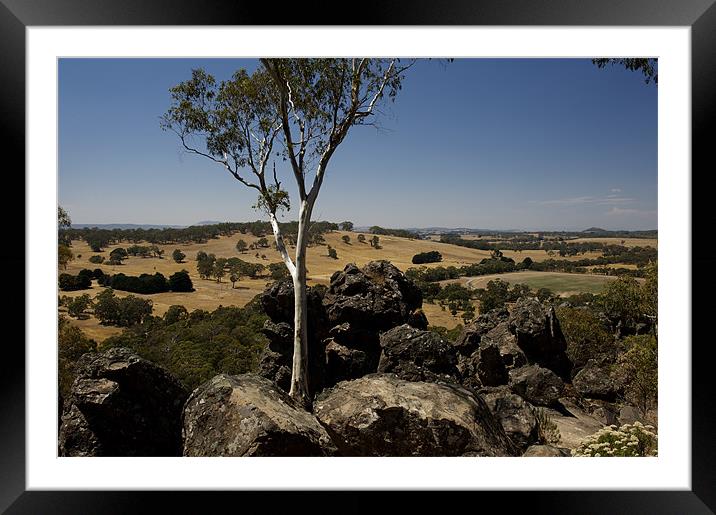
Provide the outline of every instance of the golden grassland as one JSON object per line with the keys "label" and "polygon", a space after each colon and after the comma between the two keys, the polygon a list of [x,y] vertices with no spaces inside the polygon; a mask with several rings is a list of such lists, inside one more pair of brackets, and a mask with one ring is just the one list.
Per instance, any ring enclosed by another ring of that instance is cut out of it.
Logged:
{"label": "golden grassland", "polygon": [[622,245],[628,247],[649,247],[658,248],[658,240],[649,238],[631,238],[597,237],[591,238],[586,236],[585,238],[571,239],[566,242],[570,243],[593,242],[618,245]]}
{"label": "golden grassland", "polygon": [[[212,310],[220,306],[243,306],[263,290],[272,281],[267,278],[253,279],[241,278],[234,289],[226,276],[221,282],[199,278],[196,268],[195,254],[201,251],[221,257],[238,257],[249,262],[267,264],[281,261],[278,252],[271,247],[239,254],[236,250],[236,243],[240,238],[250,244],[259,239],[254,235],[238,233],[230,237],[222,237],[200,244],[183,244],[160,245],[164,252],[164,259],[152,258],[130,257],[121,265],[93,264],[88,261],[91,256],[99,254],[108,259],[110,252],[117,247],[129,247],[128,243],[110,246],[101,253],[93,253],[85,241],[72,241],[72,250],[76,258],[62,272],[76,274],[83,268],[100,268],[107,274],[123,273],[130,275],[159,272],[168,277],[177,271],[188,270],[196,291],[190,293],[177,293],[171,292],[148,295],[131,294],[152,300],[155,315],[163,315],[171,305],[183,305],[190,311],[196,309]],[[324,235],[326,243],[336,249],[339,259],[329,258],[326,245],[310,247],[307,252],[308,284],[328,284],[333,273],[351,262],[361,267],[372,260],[387,259],[403,271],[413,267],[412,258],[416,253],[437,250],[444,256],[442,262],[424,266],[460,266],[477,262],[490,255],[489,251],[478,250],[429,240],[415,240],[391,236],[379,236],[381,249],[372,248],[369,243],[359,243],[355,232],[335,231]],[[438,306],[425,303],[423,309],[431,324],[451,328],[462,322],[461,318]],[[122,331],[115,327],[101,325],[94,317],[84,320],[70,320],[99,342]],[[528,256],[538,262],[550,257],[543,251],[503,252],[518,262]],[[103,289],[94,280],[92,289],[72,292],[59,292],[59,294],[73,297],[87,293],[94,296]],[[170,254],[177,248],[187,255],[184,263],[175,263]],[[601,253],[588,253],[582,256],[567,258],[598,257]],[[350,237],[349,245],[342,241],[344,234]],[[127,292],[116,291],[117,296],[131,295]],[[272,234],[266,238],[273,242]],[[366,234],[367,241],[372,235]]]}

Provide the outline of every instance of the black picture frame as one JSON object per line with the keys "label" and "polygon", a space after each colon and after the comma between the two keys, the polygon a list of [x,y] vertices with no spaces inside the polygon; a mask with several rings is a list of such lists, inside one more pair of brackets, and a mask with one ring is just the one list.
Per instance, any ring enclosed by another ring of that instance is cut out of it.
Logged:
{"label": "black picture frame", "polygon": [[[716,220],[716,214],[706,208],[708,170],[713,144],[708,135],[713,132],[716,107],[716,0],[609,0],[589,1],[567,0],[507,0],[435,2],[416,1],[362,2],[349,21],[357,25],[460,25],[691,26],[692,120],[692,235],[701,233]],[[24,198],[24,175],[16,172],[25,167],[25,28],[29,26],[102,25],[343,25],[348,17],[327,18],[338,2],[313,2],[285,11],[268,2],[179,0],[0,0],[0,125],[4,133],[1,139],[5,186],[13,188],[15,198]],[[17,338],[5,340],[0,365],[0,507],[9,514],[32,513],[142,513],[156,510],[156,501],[166,513],[205,513],[219,501],[241,510],[257,504],[274,513],[282,503],[324,511],[323,506],[345,512],[373,511],[384,506],[360,492],[324,493],[307,498],[308,492],[263,493],[257,492],[127,492],[25,491],[25,353]],[[712,433],[715,420],[709,357],[710,339],[705,338],[692,347],[692,491],[547,491],[450,493],[450,506],[467,503],[477,509],[497,503],[512,508],[522,505],[532,513],[677,513],[684,514],[715,513],[716,507],[716,447]],[[683,346],[696,341],[711,308],[707,295],[713,279],[700,277],[692,286],[692,315],[692,335],[685,334]],[[689,249],[692,269],[713,268],[716,262],[699,241]],[[400,510],[404,512],[426,506],[426,492],[401,493]],[[12,255],[3,255],[3,263],[18,270],[25,264],[23,246]],[[25,317],[25,302],[6,307],[5,323]],[[20,209],[3,202],[6,223],[17,220]],[[19,293],[23,276],[6,278],[8,286]],[[7,164],[12,155],[18,162],[14,165]]]}

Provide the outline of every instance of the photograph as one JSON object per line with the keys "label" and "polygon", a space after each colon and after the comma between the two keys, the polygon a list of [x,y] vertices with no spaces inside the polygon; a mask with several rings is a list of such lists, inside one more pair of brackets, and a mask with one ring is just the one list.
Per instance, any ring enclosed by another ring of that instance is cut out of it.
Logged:
{"label": "photograph", "polygon": [[659,456],[658,244],[659,221],[659,55],[590,57],[61,57],[57,57],[57,239],[56,456],[59,461],[80,457],[324,457],[457,457],[654,458]]}

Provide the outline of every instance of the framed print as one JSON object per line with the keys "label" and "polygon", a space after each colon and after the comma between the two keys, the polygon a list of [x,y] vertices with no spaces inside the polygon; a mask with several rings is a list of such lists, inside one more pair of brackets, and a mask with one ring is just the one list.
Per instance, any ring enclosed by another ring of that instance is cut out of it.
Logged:
{"label": "framed print", "polygon": [[295,504],[310,490],[363,511],[368,490],[406,490],[407,505],[421,506],[424,491],[455,491],[500,502],[506,495],[544,513],[712,513],[716,504],[708,349],[694,331],[707,316],[708,273],[693,282],[693,274],[713,262],[695,235],[705,234],[704,177],[714,111],[716,8],[710,0],[695,0],[661,9],[641,0],[580,5],[569,2],[457,2],[448,7],[425,2],[361,9],[349,25],[325,18],[317,5],[290,16],[269,6],[241,3],[31,2],[1,0],[4,156],[19,156],[15,189],[26,191],[24,249],[8,253],[8,286],[19,292],[20,262],[25,263],[25,347],[6,345],[0,506],[9,513],[127,512],[158,496],[181,512],[200,512],[217,490],[230,503],[247,496]]}

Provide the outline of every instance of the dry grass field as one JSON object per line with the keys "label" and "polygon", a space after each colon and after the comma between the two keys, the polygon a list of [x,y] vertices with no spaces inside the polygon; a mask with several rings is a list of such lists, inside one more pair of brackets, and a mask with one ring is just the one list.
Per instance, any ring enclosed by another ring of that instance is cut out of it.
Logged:
{"label": "dry grass field", "polygon": [[[161,315],[173,304],[183,305],[189,310],[199,309],[212,310],[221,305],[243,306],[264,289],[271,279],[252,279],[242,278],[233,289],[226,276],[220,284],[213,280],[200,279],[196,270],[195,256],[199,250],[227,258],[237,256],[246,261],[265,264],[281,261],[278,252],[271,248],[257,250],[239,254],[234,247],[240,238],[250,244],[259,239],[251,235],[236,234],[211,240],[204,244],[168,245],[159,246],[165,251],[163,259],[153,258],[130,257],[120,266],[98,265],[89,262],[89,258],[95,254],[84,241],[72,241],[72,250],[76,258],[62,272],[74,274],[85,268],[93,269],[98,268],[109,274],[123,273],[130,275],[159,272],[167,277],[183,268],[189,272],[196,291],[191,293],[177,293],[171,292],[149,295],[132,294],[153,300],[155,315]],[[350,262],[361,266],[372,260],[387,259],[403,271],[414,266],[411,261],[414,254],[434,250],[441,252],[444,261],[424,266],[460,266],[478,262],[489,255],[488,251],[477,250],[428,240],[414,240],[390,236],[380,236],[381,249],[373,249],[369,243],[358,243],[357,238],[359,233],[338,231],[325,234],[325,243],[337,249],[338,259],[327,257],[327,246],[316,246],[308,249],[309,284],[328,284],[332,274]],[[102,326],[92,317],[86,320],[71,320],[93,338],[100,341],[122,331],[116,327]],[[424,310],[430,323],[451,328],[461,322],[460,316],[454,317],[436,305],[424,304]],[[519,261],[529,256],[537,262],[549,258],[544,251],[504,251],[505,255]],[[92,290],[59,293],[73,297],[87,293],[94,297],[101,289],[94,281]],[[170,256],[176,247],[186,254],[185,262],[176,264]],[[114,248],[131,246],[126,243],[107,247],[101,254],[107,259]],[[351,238],[350,244],[345,244],[341,238],[344,234]],[[597,257],[600,253],[589,253],[574,259],[585,257]],[[125,296],[130,294],[117,290],[117,296]]]}

